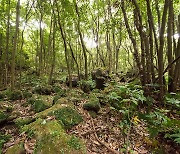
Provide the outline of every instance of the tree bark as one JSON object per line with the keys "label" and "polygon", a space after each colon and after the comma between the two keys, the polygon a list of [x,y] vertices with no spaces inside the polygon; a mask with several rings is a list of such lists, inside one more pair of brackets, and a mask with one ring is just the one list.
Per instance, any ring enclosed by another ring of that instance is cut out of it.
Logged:
{"label": "tree bark", "polygon": [[18,0],[16,7],[16,28],[14,37],[13,48],[12,57],[11,72],[11,90],[14,90],[15,86],[15,58],[17,49],[18,41],[19,24],[20,10],[20,0]]}
{"label": "tree bark", "polygon": [[160,101],[163,101],[164,93],[165,87],[164,89],[163,76],[164,62],[163,58],[164,44],[164,35],[166,23],[166,19],[168,10],[169,0],[165,0],[164,8],[163,13],[162,19],[160,33],[160,37],[159,35],[160,39],[159,50],[157,54],[158,60],[158,75],[160,90],[160,98],[159,96]]}

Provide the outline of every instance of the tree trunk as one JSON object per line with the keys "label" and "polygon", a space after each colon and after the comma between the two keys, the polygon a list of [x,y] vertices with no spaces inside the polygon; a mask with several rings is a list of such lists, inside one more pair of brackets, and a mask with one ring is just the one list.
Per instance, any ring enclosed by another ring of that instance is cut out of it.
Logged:
{"label": "tree trunk", "polygon": [[66,37],[65,33],[63,29],[60,17],[60,13],[58,5],[57,0],[55,0],[57,12],[58,14],[58,23],[60,30],[61,36],[63,40],[64,47],[65,51],[65,57],[68,70],[69,80],[69,87],[72,88],[72,77],[71,70],[68,58],[69,53],[68,55],[68,50],[67,46]]}
{"label": "tree trunk", "polygon": [[161,26],[160,33],[160,41],[159,50],[157,54],[158,58],[158,75],[160,90],[160,98],[159,96],[160,101],[163,101],[164,93],[165,87],[164,89],[163,79],[163,75],[164,63],[163,59],[164,43],[164,35],[166,23],[166,18],[168,9],[169,1],[170,0],[165,0],[164,8],[163,13]]}
{"label": "tree trunk", "polygon": [[[168,22],[168,26],[167,33],[168,33],[167,37],[167,41],[168,51],[167,49],[168,64],[169,64],[173,61],[172,50],[173,50],[172,47],[173,47],[172,44],[173,28],[172,29],[173,23],[173,1],[171,0],[169,0],[169,9]],[[174,67],[172,66],[168,71],[168,92],[172,92],[173,90],[173,73]]]}
{"label": "tree trunk", "polygon": [[[55,43],[56,29],[56,17],[54,16],[53,26],[53,30],[52,43],[53,41],[52,48],[53,53],[52,51],[53,57],[51,61],[51,67],[49,79],[49,84],[52,84],[52,80],[53,74],[55,67],[56,54],[55,47]],[[50,50],[51,43],[49,44],[49,48]]]}
{"label": "tree trunk", "polygon": [[20,0],[18,0],[16,7],[16,28],[14,37],[13,48],[12,57],[11,72],[11,90],[14,90],[15,86],[15,58],[17,49],[18,41],[19,24],[20,10]]}

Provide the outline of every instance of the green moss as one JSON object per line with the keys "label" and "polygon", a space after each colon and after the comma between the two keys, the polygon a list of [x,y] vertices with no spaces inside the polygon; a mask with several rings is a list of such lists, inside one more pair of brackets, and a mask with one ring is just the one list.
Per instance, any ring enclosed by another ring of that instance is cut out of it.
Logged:
{"label": "green moss", "polygon": [[100,106],[99,99],[95,98],[92,98],[88,101],[90,102],[85,103],[83,106],[84,109],[89,111],[93,111],[97,113],[100,109]]}
{"label": "green moss", "polygon": [[62,121],[62,122],[67,130],[68,129],[69,129],[74,126],[78,124],[83,121],[82,116],[74,109],[70,107],[64,107],[60,109],[55,111],[54,114],[57,120]]}
{"label": "green moss", "polygon": [[64,107],[68,105],[61,103],[63,104],[56,104],[49,108],[41,112],[37,113],[36,113],[35,117],[38,118],[45,118],[49,115],[53,115],[55,111]]}
{"label": "green moss", "polygon": [[30,103],[32,108],[36,113],[39,112],[40,112],[48,108],[48,106],[44,104],[44,101],[39,99],[31,98],[28,100],[29,105]]}
{"label": "green moss", "polygon": [[72,105],[72,102],[69,101],[68,98],[59,98],[56,102],[55,104],[65,104]]}
{"label": "green moss", "polygon": [[16,125],[20,128],[23,126],[28,124],[32,122],[33,120],[34,119],[30,117],[26,117],[24,118],[21,117],[14,120],[14,121]]}
{"label": "green moss", "polygon": [[28,100],[28,103],[31,104],[32,108],[36,113],[39,112],[40,112],[48,108],[52,105],[52,100],[54,99],[50,96],[38,95],[33,95],[33,97]]}
{"label": "green moss", "polygon": [[82,148],[82,144],[79,138],[75,137],[76,136],[72,136],[68,141],[68,145],[76,150],[78,150]]}
{"label": "green moss", "polygon": [[53,93],[53,91],[52,86],[48,85],[39,85],[34,88],[33,93],[36,93],[42,95],[51,95],[49,94]]}
{"label": "green moss", "polygon": [[20,154],[25,153],[25,150],[22,142],[18,144],[16,144],[13,146],[9,148],[8,149],[6,153],[7,154]]}
{"label": "green moss", "polygon": [[59,122],[55,120],[51,121],[41,120],[43,119],[37,119],[36,121],[24,127],[25,132],[30,132],[30,131],[34,133],[34,136],[37,141],[35,146],[35,150],[34,153],[37,154],[43,154],[48,153],[57,154],[55,153],[62,154],[60,153],[69,154],[81,154],[85,153],[85,147],[82,141],[81,140],[67,134],[66,133],[63,128],[63,127]]}

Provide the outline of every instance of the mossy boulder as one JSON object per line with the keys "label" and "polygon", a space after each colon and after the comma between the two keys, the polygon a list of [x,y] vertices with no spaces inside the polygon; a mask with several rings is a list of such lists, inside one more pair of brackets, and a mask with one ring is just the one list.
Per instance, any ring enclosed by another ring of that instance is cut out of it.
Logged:
{"label": "mossy boulder", "polygon": [[41,95],[49,95],[53,93],[54,93],[54,91],[52,87],[53,86],[47,85],[39,85],[35,87],[33,91],[33,93],[35,93]]}
{"label": "mossy boulder", "polygon": [[63,104],[56,104],[49,108],[41,112],[35,114],[36,120],[38,118],[42,118],[43,119],[50,115],[54,115],[53,114],[55,111],[64,107],[67,107],[69,105],[65,104],[61,103]]}
{"label": "mossy boulder", "polygon": [[53,104],[55,104],[57,100],[63,97],[66,97],[66,91],[67,90],[63,89],[55,95],[53,100]]}
{"label": "mossy boulder", "polygon": [[35,151],[34,149],[34,154],[44,154],[48,153],[55,154],[78,154],[82,154],[86,153],[85,146],[81,140],[73,136],[68,135],[63,128],[63,127],[57,120],[49,121],[44,120],[40,119],[37,119],[36,121],[24,127],[24,131],[27,132],[34,132],[34,136],[33,136],[36,140]]}
{"label": "mossy boulder", "polygon": [[69,98],[64,97],[63,98],[59,98],[55,103],[56,104],[63,104],[72,105],[73,103],[72,102],[67,99]]}
{"label": "mossy boulder", "polygon": [[46,97],[48,96],[37,95],[33,95],[33,97],[28,100],[28,103],[31,104],[32,109],[37,113],[38,112],[40,112],[50,107],[51,105],[52,107],[52,101],[53,103],[52,99],[54,99],[50,96]]}
{"label": "mossy boulder", "polygon": [[25,154],[26,153],[23,142],[18,143],[20,144],[16,144],[9,148],[7,150],[5,154]]}
{"label": "mossy boulder", "polygon": [[69,129],[83,121],[82,117],[76,110],[71,107],[67,106],[69,107],[64,107],[60,109],[55,111],[54,114],[57,120],[62,121],[62,122],[67,130],[68,129]]}
{"label": "mossy boulder", "polygon": [[88,81],[84,80],[81,80],[79,83],[82,90],[86,93],[88,93],[94,89],[96,85],[94,81],[95,80],[86,80]]}
{"label": "mossy boulder", "polygon": [[97,113],[98,113],[98,110],[99,112],[101,105],[100,107],[99,99],[97,98],[91,98],[88,102],[83,105],[83,107],[84,109],[89,111],[93,111]]}
{"label": "mossy boulder", "polygon": [[17,126],[20,128],[24,126],[25,125],[29,124],[29,123],[33,122],[34,118],[30,117],[21,117],[16,119],[15,118],[14,122],[16,125]]}

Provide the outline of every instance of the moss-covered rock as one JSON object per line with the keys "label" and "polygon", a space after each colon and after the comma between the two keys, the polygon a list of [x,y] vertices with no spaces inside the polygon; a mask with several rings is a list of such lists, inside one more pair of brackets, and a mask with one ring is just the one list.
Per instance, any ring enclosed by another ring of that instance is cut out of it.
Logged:
{"label": "moss-covered rock", "polygon": [[55,111],[54,114],[57,120],[62,121],[62,122],[64,125],[66,129],[70,129],[72,127],[78,124],[83,121],[82,117],[76,110],[71,107],[64,107],[60,109]]}
{"label": "moss-covered rock", "polygon": [[73,136],[68,135],[64,130],[62,125],[57,121],[56,120],[50,121],[43,120],[41,119],[37,119],[36,121],[24,127],[25,132],[34,132],[34,137],[36,140],[37,141],[35,147],[34,153],[37,154],[44,154],[48,153],[55,154],[81,154],[86,153],[85,146],[81,140]]}
{"label": "moss-covered rock", "polygon": [[55,111],[64,107],[67,107],[69,105],[65,104],[56,104],[51,107],[41,112],[35,114],[36,119],[37,118],[41,118],[44,119],[45,118],[49,115],[53,115],[53,114]]}
{"label": "moss-covered rock", "polygon": [[97,113],[100,109],[101,105],[100,107],[99,99],[97,98],[92,98],[88,101],[90,102],[85,103],[83,106],[84,109],[89,111],[93,111]]}
{"label": "moss-covered rock", "polygon": [[33,91],[33,93],[39,94],[42,95],[49,95],[55,91],[53,90],[52,86],[48,85],[39,85],[35,87]]}
{"label": "moss-covered rock", "polygon": [[66,97],[62,98],[59,98],[56,102],[55,104],[63,104],[72,105],[73,103],[72,102],[67,99],[69,98],[64,98]]}
{"label": "moss-covered rock", "polygon": [[48,108],[47,104],[46,106],[43,100],[31,98],[31,99],[28,100],[28,103],[31,104],[32,109],[37,113],[38,112],[40,112]]}
{"label": "moss-covered rock", "polygon": [[79,83],[82,90],[86,93],[88,93],[94,89],[96,85],[94,81],[95,80],[86,80],[88,81],[84,80],[81,80]]}
{"label": "moss-covered rock", "polygon": [[15,119],[14,122],[20,129],[21,127],[30,123],[33,122],[34,118],[30,117],[22,117]]}
{"label": "moss-covered rock", "polygon": [[18,144],[16,144],[11,147],[7,149],[6,154],[25,154],[26,152],[24,148],[24,144],[21,142]]}
{"label": "moss-covered rock", "polygon": [[53,102],[53,98],[52,96],[38,95],[33,95],[33,97],[28,100],[28,103],[31,104],[32,109],[37,113],[38,112],[40,112],[52,106]]}

